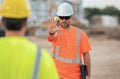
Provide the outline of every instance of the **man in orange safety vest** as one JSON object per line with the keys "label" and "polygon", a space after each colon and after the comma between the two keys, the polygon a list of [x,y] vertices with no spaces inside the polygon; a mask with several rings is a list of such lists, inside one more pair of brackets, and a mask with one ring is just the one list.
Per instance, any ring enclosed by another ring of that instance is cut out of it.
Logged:
{"label": "man in orange safety vest", "polygon": [[49,36],[48,34],[48,39],[51,43],[52,41],[53,49],[53,54],[52,52],[53,58],[54,60],[60,77],[62,78],[60,79],[81,79],[80,64],[81,60],[82,62],[82,56],[84,60],[84,62],[85,66],[86,64],[87,70],[87,74],[86,79],[90,79],[91,71],[91,66],[90,59],[89,50],[91,50],[91,47],[88,38],[86,34],[83,30],[79,29],[71,24],[71,17],[73,14],[73,9],[71,5],[67,3],[63,3],[58,7],[57,16],[56,18],[51,18],[50,21],[50,25],[48,26]]}

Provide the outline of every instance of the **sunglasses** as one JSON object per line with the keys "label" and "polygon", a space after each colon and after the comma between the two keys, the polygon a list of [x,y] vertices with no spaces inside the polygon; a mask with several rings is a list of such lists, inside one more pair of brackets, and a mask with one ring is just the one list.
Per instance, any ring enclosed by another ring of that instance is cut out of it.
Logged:
{"label": "sunglasses", "polygon": [[66,20],[70,19],[70,16],[60,16],[58,17],[62,20],[65,19]]}

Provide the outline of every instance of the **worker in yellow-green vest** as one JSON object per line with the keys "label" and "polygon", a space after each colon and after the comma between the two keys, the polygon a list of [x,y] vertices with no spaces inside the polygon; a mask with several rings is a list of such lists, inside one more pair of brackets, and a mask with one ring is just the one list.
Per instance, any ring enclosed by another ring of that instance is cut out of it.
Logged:
{"label": "worker in yellow-green vest", "polygon": [[29,4],[27,0],[4,0],[4,1],[0,9],[0,16],[2,16],[2,18],[1,20],[3,25],[6,29],[6,37],[4,37],[0,38],[0,79],[59,79],[54,63],[54,62],[46,50],[42,48],[38,48],[36,44],[33,43],[26,38],[24,36],[25,33],[27,28],[27,17],[29,17],[31,13]]}

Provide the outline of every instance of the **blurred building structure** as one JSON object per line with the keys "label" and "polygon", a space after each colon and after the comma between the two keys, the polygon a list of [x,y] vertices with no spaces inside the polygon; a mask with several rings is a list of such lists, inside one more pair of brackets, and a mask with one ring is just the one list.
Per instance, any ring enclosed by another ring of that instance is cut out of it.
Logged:
{"label": "blurred building structure", "polygon": [[75,12],[74,16],[75,14],[75,19],[79,21],[83,18],[84,14],[83,16],[82,0],[30,0],[30,2],[33,14],[32,15],[29,19],[29,22],[30,26],[39,26],[43,23],[47,21],[48,21],[49,18],[57,15],[56,14],[56,13],[58,5],[59,5],[64,2],[68,2],[73,5]]}
{"label": "blurred building structure", "polygon": [[[82,0],[29,0],[30,2],[31,7],[32,11],[32,15],[29,19],[29,25],[32,26],[39,26],[44,22],[46,21],[51,17],[56,15],[56,13],[58,5],[59,5],[64,2],[68,2],[73,5],[74,10],[75,14],[74,12],[75,17],[74,18],[79,21],[83,19],[84,18],[82,4]],[[0,7],[1,5],[3,1],[4,0],[0,0]]]}
{"label": "blurred building structure", "polygon": [[98,26],[109,27],[114,27],[118,25],[119,24],[118,19],[118,17],[117,16],[103,15],[94,15],[92,18],[91,24],[92,26],[96,26],[100,27]]}

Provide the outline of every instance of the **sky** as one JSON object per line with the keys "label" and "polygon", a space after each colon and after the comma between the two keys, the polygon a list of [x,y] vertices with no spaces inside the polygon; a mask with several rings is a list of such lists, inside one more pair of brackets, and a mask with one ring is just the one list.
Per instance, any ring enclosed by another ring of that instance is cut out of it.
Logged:
{"label": "sky", "polygon": [[120,10],[120,0],[83,0],[83,7],[94,7],[101,8],[101,9],[106,7],[107,6],[114,6]]}
{"label": "sky", "polygon": [[[106,7],[107,6],[114,6],[118,8],[120,11],[120,0],[82,0],[83,2],[83,7],[94,7],[101,8],[101,9]],[[76,2],[81,0],[67,0],[70,1],[75,1],[73,2],[77,1]],[[0,4],[1,2],[3,0],[0,0]]]}

